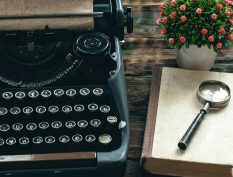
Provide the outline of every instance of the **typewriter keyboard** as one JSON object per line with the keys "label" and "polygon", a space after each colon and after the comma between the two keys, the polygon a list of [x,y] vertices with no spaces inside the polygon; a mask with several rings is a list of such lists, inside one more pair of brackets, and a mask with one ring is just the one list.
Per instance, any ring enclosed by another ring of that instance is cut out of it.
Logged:
{"label": "typewriter keyboard", "polygon": [[24,89],[15,89],[1,90],[0,97],[0,155],[29,154],[67,152],[90,151],[96,151],[101,152],[114,150],[120,146],[121,140],[121,131],[119,128],[120,119],[116,108],[116,104],[111,93],[107,87],[101,87],[86,87],[54,88],[40,88],[31,90],[23,88]]}

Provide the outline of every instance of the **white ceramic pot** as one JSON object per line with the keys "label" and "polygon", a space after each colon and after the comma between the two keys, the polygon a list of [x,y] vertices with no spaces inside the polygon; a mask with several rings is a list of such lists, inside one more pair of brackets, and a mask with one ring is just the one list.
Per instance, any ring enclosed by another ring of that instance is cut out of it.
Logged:
{"label": "white ceramic pot", "polygon": [[184,69],[195,70],[210,70],[214,64],[217,54],[212,47],[210,50],[207,46],[203,46],[200,48],[199,48],[195,45],[190,45],[189,49],[183,46],[181,49],[176,49],[176,58],[178,66]]}

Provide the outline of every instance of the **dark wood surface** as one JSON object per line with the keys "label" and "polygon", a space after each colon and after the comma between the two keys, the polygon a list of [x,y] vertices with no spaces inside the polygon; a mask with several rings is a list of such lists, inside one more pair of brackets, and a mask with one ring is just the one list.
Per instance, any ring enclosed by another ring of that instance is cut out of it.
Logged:
{"label": "dark wood surface", "polygon": [[[169,48],[167,44],[163,40],[160,34],[160,30],[156,25],[156,20],[159,16],[159,6],[168,0],[124,0],[124,6],[131,6],[134,14],[134,33],[126,36],[125,40],[127,45],[123,51],[123,55],[128,94],[128,98],[130,115],[130,128],[131,134],[128,159],[128,165],[125,177],[137,177],[140,173],[140,160],[143,142],[144,132],[147,114],[148,104],[150,93],[152,69],[154,65],[176,66],[175,57],[175,50]],[[228,60],[231,62],[233,54],[233,48],[221,50],[217,57],[219,63],[213,67],[217,70],[225,68],[225,70],[233,69],[232,64],[225,65],[220,62]],[[142,176],[150,176],[149,174]]]}

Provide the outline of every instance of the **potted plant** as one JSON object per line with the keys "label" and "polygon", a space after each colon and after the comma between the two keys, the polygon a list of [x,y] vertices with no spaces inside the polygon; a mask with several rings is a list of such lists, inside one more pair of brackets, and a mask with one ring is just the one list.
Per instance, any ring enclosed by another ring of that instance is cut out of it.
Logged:
{"label": "potted plant", "polygon": [[176,53],[177,63],[180,67],[187,69],[205,70],[209,70],[213,66],[217,53],[224,47],[229,47],[231,44],[231,40],[233,40],[233,22],[232,17],[233,15],[231,6],[233,5],[233,2],[228,0],[171,0],[160,7],[160,17],[157,21],[164,39],[168,42],[169,46],[176,49]]}

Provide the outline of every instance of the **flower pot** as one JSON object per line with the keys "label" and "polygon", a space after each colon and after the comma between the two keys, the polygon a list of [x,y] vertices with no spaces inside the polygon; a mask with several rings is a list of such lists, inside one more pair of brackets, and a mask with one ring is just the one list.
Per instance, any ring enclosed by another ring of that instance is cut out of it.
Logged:
{"label": "flower pot", "polygon": [[181,49],[176,49],[176,58],[178,66],[184,69],[197,70],[210,70],[212,67],[215,61],[217,54],[212,47],[210,50],[207,46],[203,46],[199,48],[195,45],[190,45],[189,49],[184,46],[181,47]]}

